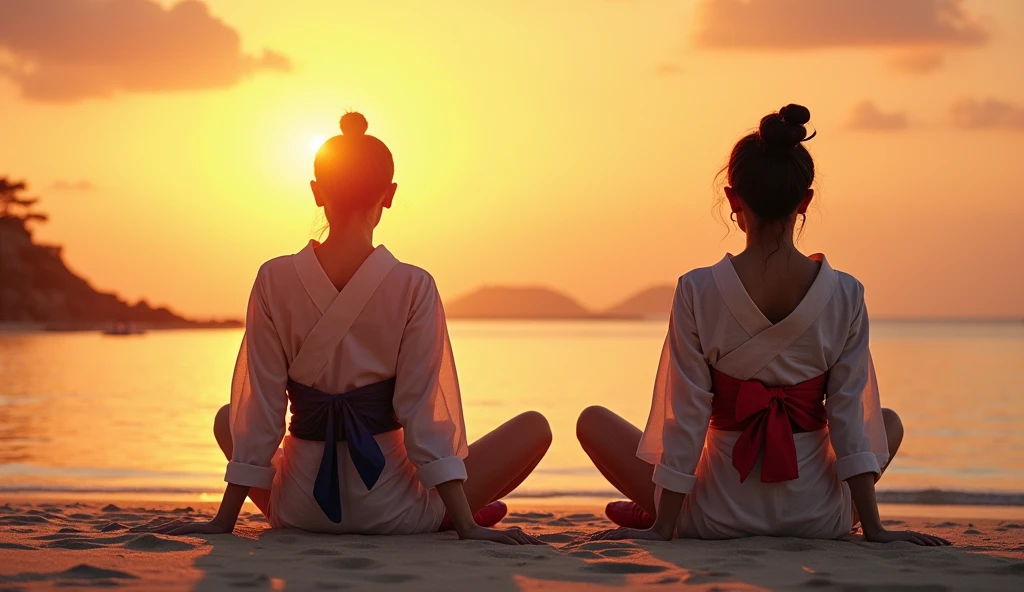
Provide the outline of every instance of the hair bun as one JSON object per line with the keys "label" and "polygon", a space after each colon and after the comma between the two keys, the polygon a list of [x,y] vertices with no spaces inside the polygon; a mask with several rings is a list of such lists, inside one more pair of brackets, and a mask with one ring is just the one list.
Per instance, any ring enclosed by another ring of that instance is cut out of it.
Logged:
{"label": "hair bun", "polygon": [[770,148],[781,151],[791,150],[808,138],[804,124],[808,123],[810,119],[810,111],[804,106],[789,103],[778,112],[767,115],[761,120],[759,127],[759,134],[764,143]]}
{"label": "hair bun", "polygon": [[795,104],[789,104],[780,109],[779,114],[788,124],[804,125],[810,121],[810,113],[809,109],[801,105]]}
{"label": "hair bun", "polygon": [[342,133],[346,136],[364,136],[368,128],[368,123],[365,117],[361,114],[357,112],[348,112],[341,117],[340,122],[340,126]]}

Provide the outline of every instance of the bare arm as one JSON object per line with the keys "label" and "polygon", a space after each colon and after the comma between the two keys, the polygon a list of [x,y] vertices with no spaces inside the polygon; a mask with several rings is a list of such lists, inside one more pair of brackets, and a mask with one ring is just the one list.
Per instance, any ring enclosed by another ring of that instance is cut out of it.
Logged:
{"label": "bare arm", "polygon": [[517,528],[504,531],[482,527],[476,523],[464,491],[462,480],[453,480],[438,484],[436,488],[451,518],[457,534],[461,540],[482,540],[512,545],[535,544],[543,544],[542,542]]}
{"label": "bare arm", "polygon": [[948,546],[950,542],[942,538],[912,531],[890,531],[885,529],[881,522],[877,504],[875,488],[875,473],[863,473],[847,479],[853,501],[859,514],[864,535],[867,540],[873,542],[885,543],[899,541],[904,541],[923,546]]}

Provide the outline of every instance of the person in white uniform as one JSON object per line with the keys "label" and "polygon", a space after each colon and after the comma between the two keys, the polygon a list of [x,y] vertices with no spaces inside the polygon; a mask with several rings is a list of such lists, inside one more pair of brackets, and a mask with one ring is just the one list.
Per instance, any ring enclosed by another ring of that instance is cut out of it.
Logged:
{"label": "person in white uniform", "polygon": [[[245,333],[236,364],[230,402],[217,415],[213,432],[229,461],[224,479],[228,484],[217,515],[209,523],[178,523],[163,529],[174,534],[231,532],[246,495],[264,512],[271,526],[327,533],[412,534],[454,529],[460,538],[515,544],[540,544],[520,529],[487,529],[503,517],[507,508],[498,501],[519,485],[542,459],[552,439],[547,420],[537,412],[525,412],[468,446],[460,390],[443,308],[433,279],[427,271],[398,261],[384,246],[373,247],[373,233],[385,208],[391,208],[396,190],[392,154],[381,140],[366,134],[367,120],[355,112],[341,118],[342,134],[327,140],[317,152],[311,186],[317,205],[323,208],[331,231],[322,244],[312,241],[297,254],[271,259],[260,268],[249,300]],[[286,409],[290,402],[292,416],[286,432]]]}
{"label": "person in white uniform", "polygon": [[728,161],[725,194],[735,222],[746,235],[746,249],[736,256],[728,255],[713,266],[687,272],[677,284],[648,421],[643,432],[605,408],[591,406],[580,415],[576,430],[581,445],[605,477],[631,501],[608,504],[607,515],[622,528],[601,532],[594,538],[667,540],[676,537],[720,539],[759,535],[833,539],[848,534],[859,520],[867,541],[907,541],[922,545],[946,545],[948,541],[922,533],[886,530],[879,518],[874,485],[898,448],[904,432],[897,414],[881,407],[869,346],[869,324],[862,285],[851,275],[833,269],[824,255],[803,256],[793,242],[797,219],[804,217],[813,197],[814,162],[805,147],[810,111],[791,104],[762,118],[758,129],[737,142]]}

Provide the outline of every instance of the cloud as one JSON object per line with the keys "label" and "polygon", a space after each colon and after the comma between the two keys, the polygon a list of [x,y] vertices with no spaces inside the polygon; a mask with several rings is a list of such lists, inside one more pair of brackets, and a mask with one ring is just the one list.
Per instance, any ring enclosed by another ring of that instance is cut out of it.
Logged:
{"label": "cloud", "polygon": [[997,129],[1024,130],[1024,107],[996,99],[988,98],[986,99],[963,99],[953,104],[950,111],[953,124],[958,127],[966,129]]}
{"label": "cloud", "polygon": [[42,101],[72,101],[96,97],[108,97],[120,92],[163,92],[220,88],[235,85],[245,77],[262,70],[288,71],[292,65],[283,54],[265,50],[259,57],[242,53],[239,34],[228,25],[211,15],[206,5],[199,0],[184,0],[166,9],[153,0],[0,0],[0,75],[10,79],[27,99]]}
{"label": "cloud", "polygon": [[905,113],[897,111],[891,112],[883,112],[873,101],[865,100],[854,106],[849,119],[846,125],[847,129],[863,131],[896,131],[903,130],[909,127],[908,119]]}
{"label": "cloud", "polygon": [[742,49],[798,50],[839,47],[917,47],[944,48],[977,46],[986,43],[990,34],[964,8],[961,0],[702,0],[697,8],[696,45],[711,48]]}
{"label": "cloud", "polygon": [[932,50],[924,50],[895,56],[890,62],[894,69],[900,72],[917,75],[928,74],[938,70],[944,65],[945,59],[942,53]]}
{"label": "cloud", "polygon": [[89,181],[84,179],[76,181],[70,181],[61,179],[54,182],[52,188],[56,190],[67,191],[90,191],[94,189],[94,185]]}

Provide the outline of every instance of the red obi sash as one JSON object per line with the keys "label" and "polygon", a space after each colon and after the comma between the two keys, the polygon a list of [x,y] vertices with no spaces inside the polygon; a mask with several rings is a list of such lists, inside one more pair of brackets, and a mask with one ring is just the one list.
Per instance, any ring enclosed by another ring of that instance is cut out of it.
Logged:
{"label": "red obi sash", "polygon": [[756,380],[741,381],[712,368],[712,407],[711,426],[717,429],[742,432],[733,449],[733,466],[739,471],[741,482],[745,481],[757,460],[759,453],[763,453],[762,459],[761,482],[776,483],[797,479],[799,477],[794,432],[813,432],[827,427],[827,416],[823,402],[826,388],[827,374],[787,387],[769,387]]}

